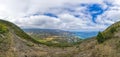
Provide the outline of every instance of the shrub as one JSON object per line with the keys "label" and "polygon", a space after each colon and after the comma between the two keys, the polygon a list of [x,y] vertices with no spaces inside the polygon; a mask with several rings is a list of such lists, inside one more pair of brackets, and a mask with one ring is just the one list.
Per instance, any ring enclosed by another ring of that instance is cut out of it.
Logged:
{"label": "shrub", "polygon": [[100,31],[97,36],[97,39],[98,43],[103,43],[105,40],[104,36]]}
{"label": "shrub", "polygon": [[7,32],[8,29],[7,28],[5,25],[0,24],[0,34]]}
{"label": "shrub", "polygon": [[112,33],[116,32],[116,28],[114,27],[113,26],[110,30],[111,34]]}

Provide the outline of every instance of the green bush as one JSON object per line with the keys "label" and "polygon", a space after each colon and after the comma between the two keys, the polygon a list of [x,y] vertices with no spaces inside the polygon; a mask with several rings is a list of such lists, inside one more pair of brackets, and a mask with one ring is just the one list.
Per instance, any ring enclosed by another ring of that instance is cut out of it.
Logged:
{"label": "green bush", "polygon": [[103,43],[105,40],[104,36],[100,31],[97,36],[97,39],[98,43]]}
{"label": "green bush", "polygon": [[115,27],[113,27],[110,29],[111,33],[113,33],[117,31]]}
{"label": "green bush", "polygon": [[0,34],[7,32],[7,30],[8,30],[6,26],[2,24],[0,24]]}

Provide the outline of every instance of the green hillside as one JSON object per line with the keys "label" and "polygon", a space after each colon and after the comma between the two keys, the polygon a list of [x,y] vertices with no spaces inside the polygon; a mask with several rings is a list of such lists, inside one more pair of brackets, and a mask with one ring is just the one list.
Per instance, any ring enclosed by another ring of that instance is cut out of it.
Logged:
{"label": "green hillside", "polygon": [[6,28],[7,27],[9,31],[13,30],[11,31],[16,33],[14,34],[16,34],[22,38],[30,40],[32,38],[29,36],[17,26],[10,22],[2,20],[0,20],[0,25],[4,28],[1,28],[1,30],[5,30]]}
{"label": "green hillside", "polygon": [[101,32],[100,31],[97,38],[102,42],[103,42],[109,39],[119,37],[114,35],[118,33],[119,33],[120,29],[120,22],[117,22],[108,27],[105,31]]}

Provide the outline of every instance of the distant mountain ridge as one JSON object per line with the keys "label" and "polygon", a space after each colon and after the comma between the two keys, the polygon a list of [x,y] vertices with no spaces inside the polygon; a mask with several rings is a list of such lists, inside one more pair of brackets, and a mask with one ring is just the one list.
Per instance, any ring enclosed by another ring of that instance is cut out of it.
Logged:
{"label": "distant mountain ridge", "polygon": [[45,33],[53,35],[62,36],[63,34],[63,36],[67,35],[65,36],[71,35],[72,37],[73,33],[71,32],[62,30],[56,29],[22,29],[26,32],[27,32],[31,33],[29,32],[34,33],[39,33],[44,34]]}

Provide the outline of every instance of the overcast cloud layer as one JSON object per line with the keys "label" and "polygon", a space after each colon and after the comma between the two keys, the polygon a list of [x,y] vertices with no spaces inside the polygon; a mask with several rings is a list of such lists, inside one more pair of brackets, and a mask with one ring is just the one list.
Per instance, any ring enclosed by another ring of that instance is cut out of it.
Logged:
{"label": "overcast cloud layer", "polygon": [[22,28],[37,28],[54,29],[72,30],[77,31],[97,31],[106,29],[109,26],[114,23],[118,21],[120,21],[120,0],[0,0],[0,19],[2,19],[10,21],[16,24]]}

